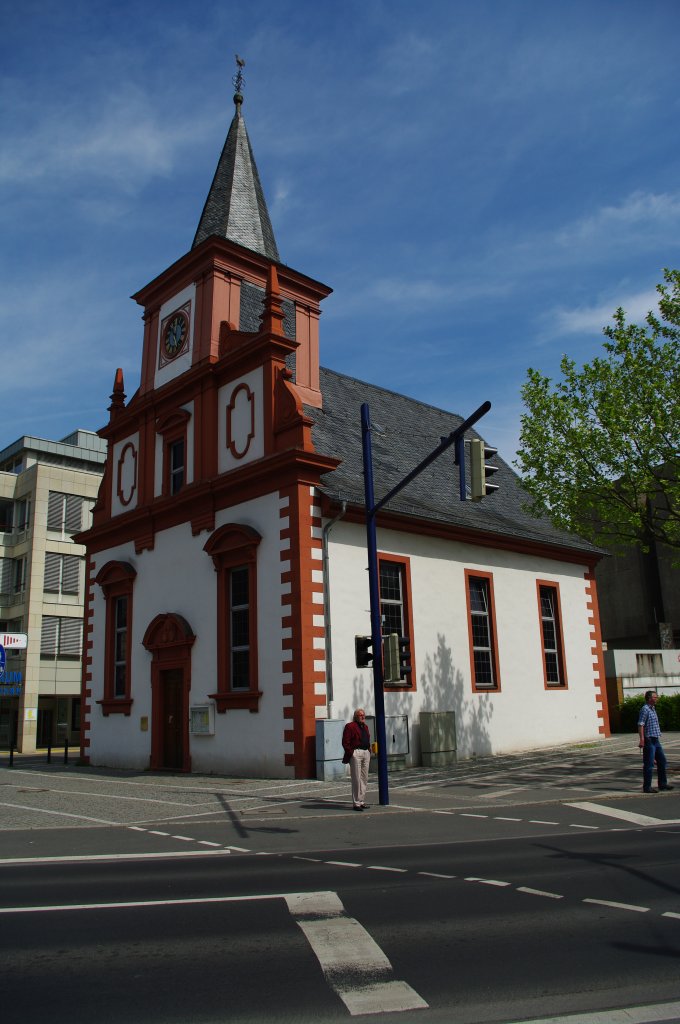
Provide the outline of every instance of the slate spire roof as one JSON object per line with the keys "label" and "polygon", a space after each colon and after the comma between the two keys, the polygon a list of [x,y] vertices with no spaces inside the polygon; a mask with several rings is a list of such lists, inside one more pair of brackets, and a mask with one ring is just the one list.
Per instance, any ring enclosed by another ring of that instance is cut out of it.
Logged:
{"label": "slate spire roof", "polygon": [[275,262],[279,262],[279,254],[252,149],[241,110],[243,96],[238,88],[234,96],[235,112],[193,242],[192,249],[212,235],[219,235],[258,253]]}

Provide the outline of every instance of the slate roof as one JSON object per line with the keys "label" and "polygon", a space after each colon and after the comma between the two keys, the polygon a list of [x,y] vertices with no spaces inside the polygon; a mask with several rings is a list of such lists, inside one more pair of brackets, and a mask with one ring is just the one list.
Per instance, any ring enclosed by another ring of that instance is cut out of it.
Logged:
{"label": "slate roof", "polygon": [[[320,453],[342,459],[340,466],[322,478],[322,489],[329,497],[364,507],[364,491],[360,407],[364,401],[370,406],[375,498],[377,502],[462,422],[463,417],[325,368],[320,369],[320,385],[324,403],[323,409],[304,407],[314,423],[312,430],[315,447]],[[459,500],[458,475],[452,447],[427,468],[386,506],[385,510],[522,540],[572,549],[589,555],[600,554],[600,550],[580,537],[555,528],[547,518],[533,518],[522,507],[527,498],[517,474],[497,455],[493,461],[500,469],[492,478],[500,489],[477,502]],[[474,429],[465,436],[481,437]]]}
{"label": "slate roof", "polygon": [[240,112],[242,96],[235,96],[236,108],[192,245],[193,249],[211,235],[220,235],[279,263],[279,254],[246,126]]}

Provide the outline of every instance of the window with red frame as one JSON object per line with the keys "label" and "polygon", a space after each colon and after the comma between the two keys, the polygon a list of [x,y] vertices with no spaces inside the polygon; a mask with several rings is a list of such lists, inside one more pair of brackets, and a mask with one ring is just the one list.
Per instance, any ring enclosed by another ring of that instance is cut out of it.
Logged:
{"label": "window with red frame", "polygon": [[466,570],[467,602],[472,681],[474,690],[500,690],[493,590],[493,579],[491,574],[474,573]]}
{"label": "window with red frame", "polygon": [[215,700],[218,713],[235,707],[257,712],[261,695],[258,680],[257,633],[257,551],[261,537],[254,529],[238,524],[230,524],[217,530],[209,539],[203,549],[212,557],[217,574],[217,631],[218,691],[210,696]]}
{"label": "window with red frame", "polygon": [[561,620],[561,614],[558,585],[537,581],[544,675],[546,687],[553,688],[565,687],[567,684]]}
{"label": "window with red frame", "polygon": [[112,713],[129,713],[132,702],[131,687],[131,650],[130,637],[132,626],[132,605],[133,589],[136,571],[128,562],[108,562],[95,577],[95,581],[101,588],[106,602],[105,629],[104,691],[102,699],[98,701],[105,715]]}
{"label": "window with red frame", "polygon": [[408,638],[409,643],[411,671],[401,673],[401,682],[385,684],[391,687],[413,687],[414,673],[413,634],[411,611],[409,565],[408,560],[379,555],[379,581],[381,620],[382,633],[384,637],[394,633],[403,638]]}

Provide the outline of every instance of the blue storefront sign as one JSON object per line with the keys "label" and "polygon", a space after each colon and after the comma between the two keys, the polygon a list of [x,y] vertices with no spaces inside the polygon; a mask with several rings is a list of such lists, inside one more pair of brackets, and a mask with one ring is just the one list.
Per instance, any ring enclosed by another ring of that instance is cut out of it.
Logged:
{"label": "blue storefront sign", "polygon": [[0,697],[7,696],[20,696],[23,683],[21,671],[8,671],[6,668],[6,652],[4,646],[0,645]]}

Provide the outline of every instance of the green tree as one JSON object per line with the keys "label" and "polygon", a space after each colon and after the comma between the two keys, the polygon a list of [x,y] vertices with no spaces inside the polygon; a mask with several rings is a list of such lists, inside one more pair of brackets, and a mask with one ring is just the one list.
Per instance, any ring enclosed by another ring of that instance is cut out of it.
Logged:
{"label": "green tree", "polygon": [[532,512],[547,512],[555,524],[615,550],[639,544],[645,552],[656,542],[680,550],[680,270],[664,271],[665,283],[658,285],[659,313],[648,312],[644,326],[629,324],[621,307],[615,313],[613,326],[605,327],[604,355],[579,369],[566,355],[561,360],[562,379],[554,382],[531,368],[521,393],[525,404],[517,465],[530,496]]}

